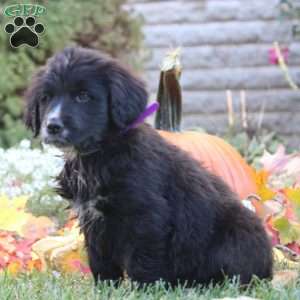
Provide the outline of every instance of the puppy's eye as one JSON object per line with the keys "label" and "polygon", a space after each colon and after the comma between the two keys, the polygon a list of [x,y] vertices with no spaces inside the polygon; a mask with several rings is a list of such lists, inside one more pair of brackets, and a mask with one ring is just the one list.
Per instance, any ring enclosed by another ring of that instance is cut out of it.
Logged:
{"label": "puppy's eye", "polygon": [[81,103],[85,103],[91,100],[91,98],[87,92],[83,91],[84,92],[80,92],[75,98],[76,102]]}
{"label": "puppy's eye", "polygon": [[45,95],[41,98],[41,102],[44,103],[46,103],[50,101],[51,99],[50,95]]}

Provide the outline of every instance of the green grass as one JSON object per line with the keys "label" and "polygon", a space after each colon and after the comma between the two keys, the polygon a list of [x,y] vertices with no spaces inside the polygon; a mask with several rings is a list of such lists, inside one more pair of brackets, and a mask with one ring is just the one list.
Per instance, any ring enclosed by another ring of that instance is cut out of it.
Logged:
{"label": "green grass", "polygon": [[290,286],[278,289],[274,289],[269,282],[257,282],[247,289],[241,290],[236,283],[228,281],[221,286],[205,288],[196,288],[190,289],[182,288],[177,288],[173,290],[168,290],[164,288],[162,283],[158,283],[152,286],[140,290],[129,286],[128,282],[123,284],[119,287],[115,288],[108,284],[100,284],[96,289],[91,279],[86,279],[76,276],[71,276],[64,277],[49,273],[37,273],[30,275],[19,275],[16,279],[5,275],[0,275],[0,300],[6,300],[10,299],[19,300],[47,300],[96,299],[102,300],[109,299],[150,299],[161,299],[166,300],[187,299],[207,300],[215,298],[234,297],[245,295],[256,298],[270,300],[288,300],[286,299],[296,300],[300,300],[300,281],[292,283]]}

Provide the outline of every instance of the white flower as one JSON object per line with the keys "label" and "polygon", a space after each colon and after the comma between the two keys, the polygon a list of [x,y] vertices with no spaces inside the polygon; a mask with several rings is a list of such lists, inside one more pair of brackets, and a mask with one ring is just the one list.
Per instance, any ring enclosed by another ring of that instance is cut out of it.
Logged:
{"label": "white flower", "polygon": [[25,149],[29,149],[31,145],[31,142],[27,139],[25,139],[21,141],[20,144],[20,148]]}
{"label": "white flower", "polygon": [[[0,149],[0,194],[6,194],[11,197],[22,195],[36,196],[40,194],[45,194],[45,191],[52,191],[56,185],[55,178],[61,170],[64,164],[61,152],[55,148],[47,146],[42,150],[40,149],[31,149],[31,144],[29,140],[23,140],[18,146],[8,149]],[[61,196],[50,197],[52,198],[42,197],[46,201],[61,201]]]}

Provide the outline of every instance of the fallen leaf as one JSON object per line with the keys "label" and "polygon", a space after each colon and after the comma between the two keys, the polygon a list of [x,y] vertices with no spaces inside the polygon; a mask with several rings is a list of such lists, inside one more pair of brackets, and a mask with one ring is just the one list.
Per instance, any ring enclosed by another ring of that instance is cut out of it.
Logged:
{"label": "fallen leaf", "polygon": [[294,242],[292,243],[291,243],[285,246],[287,246],[287,247],[298,255],[300,255],[300,247],[298,243]]}
{"label": "fallen leaf", "polygon": [[7,268],[8,274],[15,276],[21,271],[22,267],[22,266],[21,262],[17,261],[16,261],[9,263],[9,264]]}
{"label": "fallen leaf", "polygon": [[12,211],[11,212],[7,211],[5,212],[0,212],[0,229],[2,230],[14,232],[21,234],[21,229],[26,223],[28,219],[28,217],[26,214],[20,213],[16,213]]}
{"label": "fallen leaf", "polygon": [[255,178],[257,187],[257,194],[261,200],[262,202],[273,199],[275,197],[276,193],[268,187],[268,183],[269,173],[263,170],[263,171],[258,172],[255,174]]}
{"label": "fallen leaf", "polygon": [[33,216],[29,218],[28,218],[27,222],[22,226],[21,231],[21,235],[27,238],[35,241],[44,237],[45,237],[51,233],[53,233],[56,226],[55,225],[50,219],[44,216],[39,217],[35,217]]}
{"label": "fallen leaf", "polygon": [[276,263],[281,264],[290,269],[299,269],[300,267],[300,262],[296,262],[291,260],[286,257],[282,251],[276,248],[273,248],[273,254],[274,260]]}
{"label": "fallen leaf", "polygon": [[3,252],[4,251],[9,254],[14,252],[16,249],[16,247],[13,242],[15,241],[10,239],[12,238],[8,236],[6,237],[2,237],[4,236],[0,237],[0,248]]}
{"label": "fallen leaf", "polygon": [[26,272],[31,271],[34,269],[39,269],[40,259],[32,253],[32,240],[29,240],[17,235],[15,232],[5,231],[0,231],[0,271],[6,270],[10,275],[15,275],[20,272]]}
{"label": "fallen leaf", "polygon": [[268,215],[277,215],[283,212],[284,210],[284,205],[278,201],[274,200],[270,200],[265,202],[264,201],[264,206],[265,214]]}
{"label": "fallen leaf", "polygon": [[286,165],[290,158],[290,156],[285,154],[285,148],[283,145],[279,145],[276,152],[273,154],[271,154],[265,150],[263,155],[260,160],[260,162],[263,166],[263,169],[269,173],[270,174],[280,171]]}
{"label": "fallen leaf", "polygon": [[29,272],[33,272],[31,271],[36,270],[41,271],[42,269],[42,265],[41,260],[37,258],[38,259],[29,260],[27,264],[27,269]]}
{"label": "fallen leaf", "polygon": [[300,175],[300,154],[298,153],[296,154],[291,155],[289,160],[284,169],[288,175]]}
{"label": "fallen leaf", "polygon": [[293,211],[299,221],[300,219],[300,188],[296,189],[295,189],[287,188],[289,189],[285,189],[284,192],[286,196],[290,201],[293,207]]}
{"label": "fallen leaf", "polygon": [[292,222],[284,216],[282,216],[272,221],[273,228],[277,230],[279,233],[279,237],[281,244],[285,245],[293,242],[298,240],[300,237],[300,224]]}
{"label": "fallen leaf", "polygon": [[274,198],[276,194],[275,192],[265,185],[266,186],[260,186],[258,189],[257,193],[258,195],[261,199],[261,201],[265,202],[266,201],[274,199]]}
{"label": "fallen leaf", "polygon": [[64,235],[46,237],[36,242],[32,247],[33,251],[38,255],[42,262],[42,269],[45,270],[51,268],[58,271],[67,273],[74,272],[80,272],[83,274],[89,274],[90,270],[88,266],[86,254],[84,246],[84,240],[83,236],[80,232],[77,221],[72,226],[67,228],[66,231],[60,230],[59,232],[60,234],[64,233]]}
{"label": "fallen leaf", "polygon": [[5,267],[8,263],[10,259],[9,253],[8,255],[7,252],[1,251],[0,251],[0,269]]}
{"label": "fallen leaf", "polygon": [[279,235],[278,231],[273,228],[272,220],[272,216],[269,216],[265,221],[265,227],[268,234],[270,238],[271,242],[272,245],[275,246],[279,244],[280,244]]}

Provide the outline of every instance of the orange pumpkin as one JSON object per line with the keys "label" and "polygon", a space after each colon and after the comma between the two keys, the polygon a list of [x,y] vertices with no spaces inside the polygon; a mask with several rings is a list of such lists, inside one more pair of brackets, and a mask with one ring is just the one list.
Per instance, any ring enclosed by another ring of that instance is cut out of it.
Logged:
{"label": "orange pumpkin", "polygon": [[161,71],[157,99],[161,106],[156,114],[155,125],[159,132],[165,139],[186,151],[209,170],[223,179],[240,198],[243,199],[257,192],[257,188],[255,180],[255,175],[254,171],[234,148],[225,141],[219,137],[195,131],[190,131],[180,132],[182,98],[181,97],[181,90],[179,82],[179,77],[181,73],[181,68],[179,58],[179,52],[175,51],[167,56],[163,63]]}

